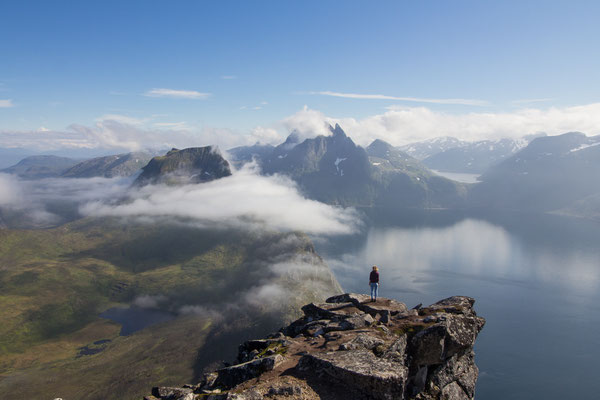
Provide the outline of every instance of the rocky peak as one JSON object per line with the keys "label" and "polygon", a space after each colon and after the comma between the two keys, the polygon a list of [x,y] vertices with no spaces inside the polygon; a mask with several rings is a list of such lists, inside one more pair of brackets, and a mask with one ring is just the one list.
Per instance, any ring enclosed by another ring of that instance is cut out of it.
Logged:
{"label": "rocky peak", "polygon": [[297,144],[300,143],[300,135],[298,131],[297,130],[293,130],[288,136],[283,144],[285,146],[292,147]]}
{"label": "rocky peak", "polygon": [[247,341],[240,346],[236,364],[205,374],[201,382],[177,388],[167,387],[154,387],[152,396],[146,396],[144,400],[183,400],[206,399],[218,400],[283,399],[417,399],[421,400],[444,399],[453,400],[474,398],[478,369],[474,361],[473,344],[485,321],[473,311],[474,300],[468,297],[458,296],[447,298],[428,307],[407,308],[405,304],[392,299],[382,298],[373,303],[367,295],[347,293],[329,298],[326,303],[311,303],[303,307],[304,316],[267,338]]}
{"label": "rocky peak", "polygon": [[371,156],[383,158],[387,158],[390,152],[397,151],[391,144],[380,139],[376,139],[365,149],[370,157]]}
{"label": "rocky peak", "polygon": [[224,159],[216,147],[207,146],[205,147],[188,148],[181,150],[175,148],[169,151],[166,155],[152,158],[148,164],[142,168],[142,172],[133,184],[141,186],[148,184],[164,183],[169,184],[202,183],[231,175],[229,163]]}
{"label": "rocky peak", "polygon": [[332,132],[332,136],[337,137],[343,137],[343,138],[347,137],[347,136],[344,131],[340,126],[340,125],[336,123],[335,127],[329,126],[329,130]]}

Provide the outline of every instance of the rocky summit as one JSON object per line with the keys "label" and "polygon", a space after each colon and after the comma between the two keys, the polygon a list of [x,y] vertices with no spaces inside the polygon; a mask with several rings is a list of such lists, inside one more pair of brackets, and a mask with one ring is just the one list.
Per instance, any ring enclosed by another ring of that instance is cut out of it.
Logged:
{"label": "rocky summit", "polygon": [[409,399],[422,400],[439,399],[452,400],[473,399],[478,373],[474,360],[473,344],[486,321],[473,310],[474,299],[462,296],[450,297],[427,307],[417,306],[409,310],[404,303],[382,297],[373,303],[367,295],[347,293],[329,298],[326,303],[308,304],[303,307],[304,316],[267,338],[247,341],[240,346],[236,364],[205,374],[201,382],[180,387],[156,387],[143,400],[183,400],[326,399],[331,400],[354,399]]}

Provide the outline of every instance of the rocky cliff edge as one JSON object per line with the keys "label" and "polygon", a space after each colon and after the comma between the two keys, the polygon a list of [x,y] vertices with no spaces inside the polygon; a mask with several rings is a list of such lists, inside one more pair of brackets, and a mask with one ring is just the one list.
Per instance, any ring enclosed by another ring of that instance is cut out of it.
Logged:
{"label": "rocky cliff edge", "polygon": [[474,299],[461,296],[450,297],[427,307],[407,308],[405,304],[391,299],[381,298],[371,303],[369,296],[357,294],[344,294],[329,298],[326,303],[305,305],[302,309],[305,315],[266,339],[250,340],[240,346],[236,364],[205,374],[200,383],[181,387],[155,387],[145,400],[188,400],[321,399],[325,400],[358,399],[412,399],[419,400],[442,399],[448,400],[473,399],[478,372],[474,359],[473,344],[485,322],[473,309]]}

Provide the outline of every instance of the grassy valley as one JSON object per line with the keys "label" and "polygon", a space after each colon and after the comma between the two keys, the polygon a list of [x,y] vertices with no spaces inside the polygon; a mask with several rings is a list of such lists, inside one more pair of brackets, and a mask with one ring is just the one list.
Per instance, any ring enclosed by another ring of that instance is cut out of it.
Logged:
{"label": "grassy valley", "polygon": [[[340,290],[337,283],[326,266],[315,253],[307,237],[299,233],[246,232],[224,229],[203,229],[180,224],[126,223],[113,219],[84,219],[50,230],[0,230],[0,321],[0,389],[15,399],[62,397],[66,399],[129,399],[146,392],[150,384],[192,381],[206,365],[227,357],[221,354],[198,357],[206,340],[215,341],[229,338],[234,344],[254,330],[267,332],[295,316],[299,305]],[[98,316],[111,307],[132,305],[155,308],[173,314],[174,319],[138,331],[129,336],[119,336],[120,325]],[[260,296],[262,288],[273,288],[296,294],[279,303]],[[285,262],[292,266],[280,271],[273,267]],[[145,299],[153,304],[141,304],[139,299]]]}

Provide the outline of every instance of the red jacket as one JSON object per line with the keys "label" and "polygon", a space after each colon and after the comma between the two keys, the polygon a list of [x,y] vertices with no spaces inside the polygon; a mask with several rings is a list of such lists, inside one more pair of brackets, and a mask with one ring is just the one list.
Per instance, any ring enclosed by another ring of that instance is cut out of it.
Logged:
{"label": "red jacket", "polygon": [[370,274],[370,283],[379,283],[379,273],[376,271],[372,271]]}

